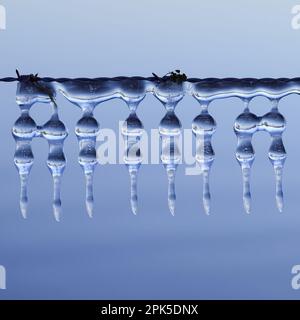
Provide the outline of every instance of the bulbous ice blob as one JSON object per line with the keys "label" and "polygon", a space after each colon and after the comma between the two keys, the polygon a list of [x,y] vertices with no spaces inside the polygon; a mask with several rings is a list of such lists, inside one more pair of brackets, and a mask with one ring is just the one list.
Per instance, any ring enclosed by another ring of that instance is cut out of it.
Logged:
{"label": "bulbous ice blob", "polygon": [[159,128],[159,132],[161,135],[172,136],[177,136],[181,134],[181,122],[173,111],[167,111],[166,115],[163,118],[160,123]]}
{"label": "bulbous ice blob", "polygon": [[68,134],[66,130],[65,125],[59,119],[55,114],[42,128],[42,134],[45,139],[54,141],[55,140],[62,140],[66,138]]}
{"label": "bulbous ice blob", "polygon": [[[79,157],[78,159],[80,164],[85,168],[86,165],[93,165],[93,166],[97,164],[96,153],[96,151],[93,144],[89,144],[91,143],[88,141],[81,141],[80,144],[81,145],[79,153]],[[90,169],[86,170],[89,171],[89,170]]]}
{"label": "bulbous ice blob", "polygon": [[261,120],[261,125],[263,125],[265,130],[271,134],[280,134],[285,130],[286,126],[286,122],[284,117],[278,111],[274,110],[272,110],[272,111],[263,116]]}
{"label": "bulbous ice blob", "polygon": [[234,128],[235,131],[241,133],[252,134],[256,132],[257,131],[257,127],[259,122],[259,118],[254,114],[247,110],[246,111],[239,115],[235,121]]}
{"label": "bulbous ice blob", "polygon": [[135,112],[131,113],[130,113],[129,117],[125,120],[122,126],[122,134],[126,136],[130,136],[139,137],[143,134],[144,128],[142,123],[138,117],[137,116]]}
{"label": "bulbous ice blob", "polygon": [[61,146],[56,146],[50,145],[50,149],[49,154],[47,161],[47,164],[53,174],[62,173],[61,171],[65,168],[66,162],[66,160],[63,152],[61,148]]}
{"label": "bulbous ice blob", "polygon": [[245,138],[240,138],[237,146],[236,153],[236,157],[239,162],[242,163],[252,164],[253,160],[254,160],[255,156],[254,150],[251,142],[249,139],[249,137]]}
{"label": "bulbous ice blob", "polygon": [[12,129],[12,133],[16,140],[17,138],[24,139],[31,139],[35,137],[37,128],[36,124],[32,118],[31,118],[27,112],[23,112],[19,118],[17,120],[14,125]]}
{"label": "bulbous ice blob", "polygon": [[31,147],[27,142],[21,142],[17,147],[15,152],[14,161],[16,165],[17,166],[18,166],[21,172],[27,172],[29,167],[33,164],[33,161],[34,159]]}
{"label": "bulbous ice blob", "polygon": [[273,137],[273,138],[269,151],[269,157],[273,164],[276,165],[277,163],[275,162],[281,163],[281,161],[286,159],[286,153],[284,145],[282,140],[281,137]]}
{"label": "bulbous ice blob", "polygon": [[83,116],[77,123],[75,130],[76,135],[81,138],[94,138],[99,132],[99,125],[96,119],[93,117],[89,115],[85,115],[87,116]]}
{"label": "bulbous ice blob", "polygon": [[205,133],[205,135],[210,134],[212,135],[215,132],[216,128],[216,123],[213,117],[207,112],[204,112],[199,115],[193,120],[192,129],[192,130],[195,135],[199,134],[200,135]]}
{"label": "bulbous ice blob", "polygon": [[196,161],[199,163],[202,170],[209,170],[215,158],[215,154],[212,146],[210,140],[209,142],[206,137],[204,141],[199,141],[199,139],[201,140],[203,139],[198,137],[198,142],[196,142],[197,146],[196,151]]}

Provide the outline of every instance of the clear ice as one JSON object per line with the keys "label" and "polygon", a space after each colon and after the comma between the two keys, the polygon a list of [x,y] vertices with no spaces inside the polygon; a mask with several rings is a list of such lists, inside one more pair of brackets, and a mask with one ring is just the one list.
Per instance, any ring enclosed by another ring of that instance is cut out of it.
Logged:
{"label": "clear ice", "polygon": [[124,138],[125,144],[125,148],[124,161],[128,169],[129,174],[130,178],[130,199],[132,212],[137,215],[138,207],[137,180],[138,171],[142,162],[142,157],[140,147],[140,142],[142,134],[144,129],[142,123],[138,117],[136,113],[137,108],[139,103],[143,100],[146,94],[144,83],[135,79],[121,81],[122,91],[123,93],[121,97],[126,103],[128,106],[130,113],[128,117],[124,122],[122,128],[122,134]]}
{"label": "clear ice", "polygon": [[268,155],[274,169],[276,185],[276,201],[279,212],[282,212],[283,208],[282,174],[283,169],[286,158],[286,152],[283,144],[282,137],[286,124],[284,117],[279,113],[278,106],[278,99],[270,99],[272,103],[272,108],[270,112],[260,117],[259,117],[249,111],[249,100],[245,99],[246,106],[242,114],[237,117],[234,126],[234,130],[237,136],[238,142],[236,153],[236,157],[242,169],[243,183],[243,199],[245,211],[250,214],[251,210],[251,200],[250,181],[251,169],[255,156],[254,150],[251,142],[254,134],[258,131],[265,131],[269,133],[272,140]]}
{"label": "clear ice", "polygon": [[243,186],[243,200],[245,211],[249,214],[251,211],[251,199],[250,180],[251,168],[254,161],[255,155],[254,150],[252,144],[252,139],[253,135],[257,130],[257,128],[259,121],[258,117],[254,114],[250,112],[249,107],[249,100],[245,100],[245,108],[242,114],[239,115],[236,120],[234,126],[234,131],[237,137],[238,143],[237,141],[236,158],[240,165],[242,170]]}
{"label": "clear ice", "polygon": [[286,127],[286,123],[285,119],[282,114],[279,113],[278,106],[278,100],[274,99],[273,101],[273,106],[270,112],[262,117],[261,121],[265,129],[270,135],[272,140],[270,146],[268,155],[272,165],[274,169],[275,176],[276,190],[276,202],[278,210],[282,213],[284,204],[283,203],[282,178],[282,174],[284,165],[286,158],[286,152],[283,143],[282,139],[282,135]]}
{"label": "clear ice", "polygon": [[32,139],[40,135],[37,125],[30,115],[30,110],[33,105],[38,102],[43,103],[48,103],[52,100],[47,92],[52,92],[51,87],[46,90],[42,90],[32,82],[30,77],[24,77],[22,81],[18,83],[16,97],[16,101],[22,113],[15,123],[12,129],[12,134],[16,142],[16,149],[14,157],[14,162],[20,177],[20,210],[23,217],[27,218],[28,197],[27,192],[27,186],[30,173],[34,160],[34,158],[31,146]]}
{"label": "clear ice", "polygon": [[173,216],[175,213],[175,204],[176,200],[175,185],[175,178],[177,167],[181,160],[181,153],[179,148],[179,144],[181,133],[181,123],[175,113],[175,109],[178,103],[184,96],[184,88],[182,83],[177,83],[169,80],[164,80],[157,84],[154,89],[154,96],[165,106],[166,113],[159,125],[159,131],[161,139],[161,160],[167,172],[168,182],[168,202],[169,210]]}
{"label": "clear ice", "polygon": [[97,160],[95,145],[96,145],[96,138],[99,131],[99,125],[97,121],[93,116],[93,112],[94,106],[84,104],[81,106],[82,110],[82,116],[80,120],[76,124],[75,132],[79,142],[79,155],[78,159],[79,163],[83,169],[85,175],[86,191],[86,208],[89,218],[93,216],[94,197],[93,194],[93,179],[94,171],[98,161]]}
{"label": "clear ice", "polygon": [[16,142],[16,149],[14,157],[14,162],[18,170],[20,178],[21,189],[20,194],[20,209],[23,217],[27,219],[27,208],[28,204],[27,187],[28,180],[31,169],[33,164],[34,158],[31,147],[31,143],[36,134],[36,130],[37,126],[33,119],[30,117],[29,112],[31,106],[30,104],[20,105],[21,112],[21,116],[16,121],[12,130],[13,136]]}
{"label": "clear ice", "polygon": [[58,88],[68,100],[80,108],[82,112],[82,116],[76,125],[75,131],[79,144],[79,154],[78,161],[84,171],[86,188],[86,209],[88,214],[92,219],[94,207],[93,182],[94,171],[97,165],[98,161],[95,147],[96,145],[96,139],[100,129],[99,125],[93,114],[95,107],[102,102],[120,96],[116,91],[115,82],[102,80],[96,81],[90,81],[85,79],[80,81],[69,80],[62,84],[58,84]]}
{"label": "clear ice", "polygon": [[[236,157],[241,167],[243,182],[243,201],[246,212],[251,213],[251,190],[250,186],[251,170],[255,155],[252,143],[252,136],[259,131],[267,131],[272,139],[268,154],[275,176],[276,201],[279,211],[283,210],[282,176],[286,155],[282,137],[286,125],[285,119],[278,109],[280,99],[291,94],[300,94],[300,78],[288,79],[254,79],[250,78],[240,79],[231,78],[219,79],[213,78],[180,80],[166,76],[162,78],[123,77],[88,79],[65,79],[38,78],[34,76],[18,76],[18,85],[16,97],[21,113],[11,130],[16,143],[14,159],[20,178],[20,207],[22,215],[26,219],[28,202],[27,185],[34,158],[31,146],[32,139],[39,137],[45,138],[49,144],[49,151],[47,163],[53,178],[54,190],[53,209],[56,220],[60,219],[61,209],[60,191],[62,175],[66,165],[63,147],[67,134],[67,130],[59,118],[56,103],[54,99],[57,92],[61,93],[72,103],[81,109],[82,115],[76,125],[75,132],[78,138],[79,150],[78,160],[84,172],[86,189],[86,208],[89,216],[92,217],[94,204],[93,185],[94,171],[98,162],[96,151],[96,139],[100,129],[94,114],[95,107],[105,101],[116,98],[124,100],[129,108],[129,115],[122,125],[122,133],[125,143],[124,160],[130,176],[130,197],[132,213],[136,214],[138,209],[137,177],[142,160],[140,142],[143,132],[143,125],[136,113],[138,105],[148,93],[152,93],[165,106],[165,114],[159,125],[161,150],[160,159],[166,170],[168,181],[168,204],[171,214],[175,214],[175,178],[177,167],[181,160],[180,140],[182,128],[181,123],[175,113],[176,106],[186,93],[192,96],[200,103],[201,113],[193,120],[192,129],[196,139],[196,160],[202,170],[203,178],[203,203],[206,214],[210,213],[210,196],[209,175],[215,156],[211,141],[216,128],[216,120],[209,114],[208,107],[213,100],[234,97],[240,98],[245,104],[244,111],[235,119],[234,130],[237,137]],[[51,104],[53,112],[50,120],[40,128],[30,116],[30,109],[36,102]],[[249,106],[251,99],[258,96],[268,98],[272,105],[270,112],[260,117],[250,111]]]}
{"label": "clear ice", "polygon": [[209,182],[209,178],[211,167],[214,161],[215,155],[211,142],[212,136],[216,129],[216,123],[213,117],[209,114],[208,109],[209,101],[199,101],[201,106],[201,113],[193,120],[192,129],[193,132],[196,137],[196,160],[200,166],[201,171],[203,176],[203,204],[205,213],[208,215],[210,214],[210,204],[211,198]]}
{"label": "clear ice", "polygon": [[63,173],[66,165],[66,161],[63,150],[64,142],[68,134],[66,130],[65,125],[60,121],[58,113],[58,109],[55,101],[51,101],[53,112],[51,119],[40,128],[41,136],[47,140],[49,145],[49,152],[47,161],[47,165],[49,169],[53,179],[53,187],[54,191],[53,196],[53,211],[56,221],[60,221],[61,213],[61,199],[60,195],[61,191],[61,182]]}

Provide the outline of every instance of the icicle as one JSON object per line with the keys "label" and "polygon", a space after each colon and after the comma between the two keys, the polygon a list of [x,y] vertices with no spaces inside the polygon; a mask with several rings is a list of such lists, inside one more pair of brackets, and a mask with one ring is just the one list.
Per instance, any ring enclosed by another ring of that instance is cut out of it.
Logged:
{"label": "icicle", "polygon": [[86,192],[86,209],[89,217],[92,218],[93,214],[94,206],[93,185],[93,171],[90,172],[86,171],[85,174]]}
{"label": "icicle", "polygon": [[181,153],[179,147],[180,138],[181,134],[181,124],[175,113],[175,108],[177,104],[182,98],[184,94],[179,94],[176,98],[172,97],[161,97],[157,96],[160,101],[164,104],[166,110],[166,114],[161,121],[159,127],[159,131],[161,139],[161,160],[167,172],[168,180],[168,203],[169,209],[172,215],[176,214],[175,213],[175,203],[176,199],[175,186],[175,178],[177,167],[181,159]]}
{"label": "icicle", "polygon": [[270,146],[268,155],[271,162],[273,166],[275,175],[276,197],[277,208],[281,213],[283,210],[283,202],[282,179],[282,174],[284,165],[286,158],[286,152],[283,143],[282,139],[282,135],[286,127],[286,123],[285,119],[282,114],[279,113],[278,106],[278,100],[274,99],[273,101],[273,106],[270,112],[263,116],[261,122],[265,130],[271,135],[272,141]]}
{"label": "icicle", "polygon": [[53,213],[56,221],[58,222],[60,221],[61,213],[61,199],[60,195],[61,191],[61,184],[62,176],[60,175],[54,175],[53,178],[53,187],[54,191],[53,200]]}
{"label": "icicle", "polygon": [[176,169],[173,164],[170,166],[166,166],[167,173],[168,179],[168,206],[171,213],[173,216],[175,213],[175,203],[176,199],[175,186],[175,179]]}
{"label": "icicle", "polygon": [[137,186],[137,179],[138,167],[136,166],[133,167],[135,168],[131,168],[129,169],[130,179],[130,186],[131,186],[130,190],[131,195],[130,199],[132,212],[136,215],[138,210],[138,205]]}
{"label": "icicle", "polygon": [[97,164],[97,159],[95,146],[96,144],[96,138],[99,131],[99,125],[97,121],[93,116],[94,104],[85,104],[81,106],[83,112],[83,116],[77,123],[75,131],[79,142],[79,162],[84,171],[86,184],[86,209],[89,217],[93,217],[93,207],[94,203],[93,190],[93,178],[94,170]]}
{"label": "icicle", "polygon": [[205,212],[208,216],[210,213],[210,205],[211,197],[209,183],[209,177],[210,169],[203,171],[203,204]]}
{"label": "icicle", "polygon": [[130,78],[121,80],[121,97],[126,103],[129,109],[130,113],[128,117],[124,122],[122,126],[122,133],[125,145],[124,160],[128,170],[130,178],[130,200],[132,213],[136,215],[138,210],[137,176],[143,159],[141,154],[140,143],[144,130],[143,125],[136,113],[138,105],[144,98],[146,94],[146,88],[144,80],[133,78]]}
{"label": "icicle", "polygon": [[23,217],[24,218],[26,219],[27,217],[28,203],[27,188],[29,173],[25,174],[20,174],[20,182],[21,186],[20,197],[20,210]]}
{"label": "icicle", "polygon": [[62,83],[57,84],[57,87],[62,94],[72,103],[79,107],[82,112],[82,118],[76,123],[75,133],[78,139],[79,147],[79,155],[78,160],[84,172],[86,188],[86,208],[89,218],[93,216],[94,199],[93,192],[93,179],[94,171],[98,163],[96,151],[96,139],[100,129],[98,123],[93,114],[95,107],[100,103],[115,98],[120,97],[119,86],[119,82],[112,79],[100,78],[98,79],[78,79],[65,81]]}
{"label": "icicle", "polygon": [[254,114],[249,111],[249,104],[250,100],[246,99],[245,102],[245,108],[242,114],[239,115],[236,120],[234,126],[234,131],[238,139],[236,153],[236,158],[240,165],[242,170],[243,184],[243,200],[245,211],[249,214],[251,211],[251,200],[250,181],[251,169],[255,156],[254,150],[252,144],[252,138],[254,133],[258,130],[259,118]]}
{"label": "icicle", "polygon": [[175,186],[175,177],[178,164],[181,160],[181,156],[180,151],[178,146],[179,144],[181,132],[181,124],[174,111],[176,105],[173,104],[169,105],[165,105],[167,112],[165,116],[161,121],[159,127],[159,131],[161,138],[161,142],[162,146],[161,151],[161,160],[167,172],[168,180],[168,203],[169,209],[172,215],[176,214],[175,213],[175,203],[176,199]]}
{"label": "icicle", "polygon": [[213,117],[209,114],[208,109],[209,102],[199,101],[202,109],[200,114],[194,120],[192,126],[192,130],[196,137],[196,160],[199,164],[203,175],[203,203],[204,209],[206,214],[209,215],[210,211],[210,199],[211,199],[209,183],[209,176],[211,167],[215,157],[214,151],[211,144],[212,135],[213,135],[216,129],[216,123]]}
{"label": "icicle", "polygon": [[20,76],[18,72],[17,73],[19,82],[17,88],[16,101],[21,110],[21,115],[15,123],[12,130],[13,136],[16,142],[16,149],[14,159],[15,164],[18,170],[20,177],[21,190],[20,195],[20,207],[22,215],[25,219],[27,216],[27,208],[28,204],[27,189],[28,178],[33,164],[34,159],[31,147],[31,143],[33,138],[40,136],[40,131],[33,119],[30,116],[29,112],[33,104],[38,102],[43,103],[50,103],[53,92],[53,88],[49,85],[42,85],[37,82],[37,75],[24,76]]}
{"label": "icicle", "polygon": [[56,221],[60,221],[61,213],[61,200],[60,193],[62,176],[66,165],[66,162],[63,150],[64,141],[68,134],[66,130],[65,126],[60,120],[58,114],[57,106],[55,102],[52,102],[53,113],[51,118],[40,130],[43,137],[48,141],[49,147],[49,152],[48,156],[47,165],[51,173],[53,180],[53,213]]}
{"label": "icicle", "polygon": [[124,138],[125,144],[125,150],[124,161],[128,168],[130,176],[131,196],[130,195],[131,203],[131,208],[133,213],[137,214],[137,178],[137,174],[140,166],[142,162],[142,159],[139,142],[143,133],[143,126],[136,114],[137,103],[129,103],[128,104],[130,110],[130,114],[123,124],[122,129],[122,134]]}
{"label": "icicle", "polygon": [[[27,185],[29,176],[33,163],[34,159],[32,151],[31,146],[32,139],[36,136],[37,132],[37,128],[36,124],[29,114],[30,109],[33,103],[28,99],[27,103],[22,102],[18,100],[18,94],[17,96],[17,102],[21,110],[21,116],[17,120],[14,125],[12,131],[13,136],[16,142],[16,149],[14,157],[14,162],[18,170],[20,178],[20,210],[24,218],[28,217],[27,216],[28,199],[27,192]],[[20,95],[20,85],[19,83],[18,92]]]}
{"label": "icicle", "polygon": [[[175,213],[175,203],[176,199],[175,184],[175,178],[177,167],[181,160],[181,148],[180,144],[181,138],[181,123],[175,113],[175,109],[179,101],[181,101],[185,94],[184,79],[178,78],[175,73],[171,73],[171,75],[158,80],[153,90],[155,97],[164,105],[166,112],[159,125],[159,129],[161,144],[161,161],[166,170],[168,179],[168,202],[169,210],[173,216]],[[174,75],[176,79],[173,79]]]}
{"label": "icicle", "polygon": [[13,128],[13,135],[16,142],[16,149],[14,158],[14,162],[18,170],[20,178],[20,208],[23,218],[27,218],[27,210],[28,204],[27,187],[28,179],[34,160],[32,151],[31,146],[32,139],[35,135],[36,126],[34,121],[29,115],[28,110],[23,111],[21,116],[16,122]]}

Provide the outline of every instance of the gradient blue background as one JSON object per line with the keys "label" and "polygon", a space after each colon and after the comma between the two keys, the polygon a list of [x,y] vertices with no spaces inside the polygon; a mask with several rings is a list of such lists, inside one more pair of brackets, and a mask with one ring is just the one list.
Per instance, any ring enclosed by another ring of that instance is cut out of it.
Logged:
{"label": "gradient blue background", "polygon": [[[11,134],[11,126],[20,114],[15,102],[15,84],[1,84],[0,89],[1,116],[0,121],[1,150],[0,165],[1,186],[0,209],[0,263],[7,268],[7,290],[0,290],[0,299],[16,298],[71,299],[251,299],[283,298],[300,299],[300,292],[291,288],[291,267],[300,263],[299,167],[300,101],[298,96],[289,96],[280,102],[280,108],[289,123],[284,138],[288,156],[284,175],[285,213],[280,215],[275,207],[273,170],[267,157],[270,139],[266,133],[258,133],[254,139],[256,158],[253,169],[253,214],[248,216],[243,212],[240,168],[235,159],[236,138],[232,130],[234,120],[244,107],[238,99],[219,100],[212,103],[210,109],[219,126],[213,140],[216,157],[211,176],[212,216],[204,216],[201,200],[202,186],[201,176],[184,176],[184,166],[179,167],[177,178],[177,209],[175,218],[168,212],[166,194],[166,175],[161,165],[143,166],[140,171],[139,184],[140,213],[136,217],[130,212],[128,172],[122,165],[98,166],[95,175],[95,216],[91,221],[85,212],[83,173],[77,162],[78,148],[74,128],[81,111],[59,96],[60,114],[70,133],[64,147],[68,162],[64,177],[62,194],[64,213],[62,223],[56,223],[52,215],[52,181],[45,163],[48,150],[47,142],[37,138],[33,143],[35,162],[30,179],[29,190],[30,203],[28,220],[22,220],[19,211],[19,182],[17,172],[13,164],[14,144]],[[0,31],[0,76],[12,76],[16,67],[23,73],[38,73],[42,76],[96,77],[102,76],[163,74],[176,68],[182,69],[191,77],[288,77],[299,76],[300,31],[291,29],[291,9],[298,1],[237,1],[156,0],[102,1],[34,1],[0,0],[7,10],[7,31]],[[118,121],[126,118],[128,112],[124,102],[114,100],[97,107],[95,114],[102,128],[117,129]],[[164,113],[162,105],[152,96],[148,96],[139,107],[139,115],[147,130],[156,128]],[[192,97],[187,97],[178,105],[177,112],[185,128],[190,128],[192,119],[199,113],[199,105]],[[40,125],[49,119],[51,111],[48,105],[34,105],[32,115]],[[260,115],[268,111],[271,106],[266,99],[256,98],[252,104],[252,110]]]}

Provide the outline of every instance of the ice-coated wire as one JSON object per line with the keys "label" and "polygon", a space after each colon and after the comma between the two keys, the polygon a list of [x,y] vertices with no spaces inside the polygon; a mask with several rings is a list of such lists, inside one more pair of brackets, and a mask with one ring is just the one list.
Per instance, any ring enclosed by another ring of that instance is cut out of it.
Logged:
{"label": "ice-coated wire", "polygon": [[[210,169],[215,157],[211,142],[212,136],[216,129],[216,120],[208,113],[208,107],[213,100],[234,97],[239,97],[245,104],[244,110],[237,118],[233,127],[238,139],[236,157],[242,169],[243,187],[243,201],[246,212],[251,213],[251,192],[250,187],[251,169],[255,155],[251,137],[258,131],[268,132],[271,138],[268,156],[273,167],[275,176],[276,203],[279,211],[283,210],[282,176],[286,153],[281,136],[286,128],[285,117],[278,111],[278,103],[284,97],[290,94],[300,94],[300,78],[259,79],[249,78],[240,79],[234,78],[219,79],[215,78],[199,79],[193,78],[181,80],[167,76],[161,77],[116,77],[112,78],[102,77],[93,79],[85,78],[41,78],[36,75],[21,75],[17,72],[18,78],[10,77],[1,78],[0,82],[7,83],[18,81],[17,93],[16,97],[21,113],[12,130],[16,145],[14,161],[19,173],[21,186],[20,197],[20,206],[22,214],[26,218],[28,205],[27,186],[34,156],[31,147],[32,138],[43,137],[49,141],[49,152],[47,164],[53,177],[54,189],[53,209],[56,219],[59,220],[61,207],[60,192],[61,177],[65,166],[63,143],[67,135],[67,131],[63,123],[59,118],[54,97],[60,93],[68,100],[82,110],[82,117],[77,122],[75,132],[77,136],[80,150],[78,160],[84,171],[86,186],[86,206],[88,214],[92,217],[94,204],[93,185],[93,174],[98,161],[96,151],[96,139],[99,132],[99,125],[93,114],[95,107],[105,101],[116,98],[124,100],[128,106],[130,114],[123,124],[122,131],[125,143],[124,161],[128,169],[130,177],[130,195],[132,211],[137,213],[137,178],[142,159],[140,144],[143,126],[136,113],[136,108],[147,94],[152,94],[165,106],[165,114],[159,125],[159,131],[161,139],[161,161],[166,169],[168,182],[168,203],[170,211],[174,216],[175,208],[175,180],[176,170],[181,158],[181,151],[179,145],[182,130],[180,120],[175,113],[175,106],[187,95],[191,95],[200,103],[201,112],[193,121],[192,129],[196,137],[196,159],[202,171],[203,179],[203,201],[205,213],[209,214],[211,197],[209,183]],[[43,126],[37,126],[30,114],[31,106],[37,102],[51,104],[53,108],[52,118]],[[260,117],[250,112],[249,103],[256,96],[266,97],[271,103],[271,111]]]}

